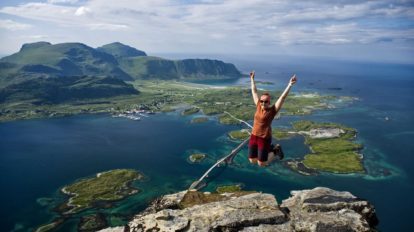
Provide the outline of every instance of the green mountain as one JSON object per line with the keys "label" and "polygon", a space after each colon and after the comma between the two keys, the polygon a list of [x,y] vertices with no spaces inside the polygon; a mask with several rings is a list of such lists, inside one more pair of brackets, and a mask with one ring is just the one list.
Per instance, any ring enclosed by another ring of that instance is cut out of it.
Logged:
{"label": "green mountain", "polygon": [[8,85],[7,87],[0,89],[0,103],[9,102],[13,102],[28,101],[34,104],[55,104],[69,101],[78,100],[97,98],[112,97],[122,95],[136,94],[140,93],[130,84],[127,84],[123,81],[118,79],[109,77],[74,76],[64,78],[54,77],[44,78],[46,77],[35,78],[15,84]]}
{"label": "green mountain", "polygon": [[48,77],[86,76],[101,76],[112,77],[128,81],[135,79],[211,79],[234,78],[240,77],[241,74],[234,65],[217,60],[201,59],[170,60],[157,57],[146,56],[146,53],[129,46],[117,42],[105,45],[96,49],[80,43],[69,43],[53,44],[46,42],[35,42],[37,43],[24,44],[19,52],[0,59],[0,86],[17,83],[31,78]]}
{"label": "green mountain", "polygon": [[237,78],[241,76],[241,74],[233,64],[225,63],[219,60],[199,59],[171,60],[150,56],[145,56],[141,57],[133,57],[118,59],[121,68],[133,78],[136,79],[220,79]]}
{"label": "green mountain", "polygon": [[109,97],[124,94],[137,94],[138,92],[124,82],[143,79],[212,79],[235,78],[240,77],[241,74],[234,65],[215,60],[201,59],[171,60],[149,56],[144,52],[118,42],[105,45],[96,49],[80,43],[68,43],[52,44],[48,42],[37,42],[23,45],[19,52],[0,59],[0,103],[34,99],[42,103],[56,103],[78,99]]}
{"label": "green mountain", "polygon": [[94,76],[101,76],[114,77],[123,80],[132,80],[131,77],[118,67],[118,61],[111,55],[80,43],[63,43],[53,45],[47,42],[38,42],[30,44],[24,44],[18,53],[0,59],[0,67],[8,67],[0,69],[0,77],[13,76],[17,78],[22,77],[54,77],[77,76],[89,75]]}
{"label": "green mountain", "polygon": [[115,43],[108,44],[101,47],[98,47],[97,50],[103,52],[113,55],[113,56],[118,58],[121,57],[131,57],[146,56],[148,55],[144,52],[124,44],[117,42],[113,42]]}

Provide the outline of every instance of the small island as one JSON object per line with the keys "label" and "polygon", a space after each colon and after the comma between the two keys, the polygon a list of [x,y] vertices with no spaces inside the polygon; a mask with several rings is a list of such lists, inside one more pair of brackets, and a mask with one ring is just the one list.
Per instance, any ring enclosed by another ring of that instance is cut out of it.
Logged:
{"label": "small island", "polygon": [[[267,85],[274,85],[274,83],[269,81],[260,81],[256,80],[255,82],[256,84]],[[246,83],[250,83],[250,80],[249,80],[247,81],[246,82]]]}
{"label": "small island", "polygon": [[182,113],[183,116],[191,115],[199,112],[200,109],[196,107],[192,107],[192,108],[185,109]]}
{"label": "small island", "polygon": [[337,173],[360,173],[364,172],[364,168],[362,164],[362,156],[357,152],[362,149],[362,145],[354,142],[353,140],[356,136],[356,130],[339,124],[331,123],[318,123],[310,121],[300,121],[292,123],[295,133],[305,136],[305,142],[311,149],[312,153],[305,155],[305,156],[302,162],[306,168],[309,168],[321,171]]}
{"label": "small island", "polygon": [[195,153],[197,154],[193,154],[189,156],[189,160],[193,163],[199,163],[205,159],[206,157],[206,155],[201,153]]}
{"label": "small island", "polygon": [[[61,213],[75,213],[88,208],[94,207],[99,202],[107,202],[120,200],[126,197],[137,193],[138,189],[133,188],[130,184],[135,180],[142,179],[143,175],[134,170],[124,169],[119,169],[113,170],[107,172],[99,173],[94,177],[80,180],[72,184],[62,188],[62,192],[70,196],[69,200],[66,204],[68,210]],[[65,209],[65,206],[60,208]]]}
{"label": "small island", "polygon": [[228,135],[231,139],[236,140],[244,140],[248,138],[249,138],[250,135],[248,131],[243,129],[244,130],[237,130],[229,132]]}
{"label": "small island", "polygon": [[81,232],[96,231],[104,228],[108,226],[104,215],[100,213],[95,214],[89,215],[88,215],[81,217],[80,222],[78,226],[78,231]]}
{"label": "small island", "polygon": [[208,121],[208,117],[195,117],[197,118],[193,118],[190,123],[194,124],[203,123]]}

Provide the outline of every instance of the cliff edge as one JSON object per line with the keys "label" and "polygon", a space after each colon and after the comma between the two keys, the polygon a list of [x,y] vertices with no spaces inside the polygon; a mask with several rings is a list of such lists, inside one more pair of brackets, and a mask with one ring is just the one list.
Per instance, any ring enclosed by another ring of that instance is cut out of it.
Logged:
{"label": "cliff edge", "polygon": [[136,216],[125,227],[114,227],[101,230],[101,232],[164,231],[265,231],[307,231],[311,232],[336,231],[376,231],[375,227],[378,223],[374,207],[367,201],[356,197],[348,192],[341,192],[322,187],[318,187],[310,190],[292,191],[290,197],[279,204],[274,196],[270,194],[254,192],[243,192],[216,194],[212,193],[204,193],[193,191],[186,191],[164,196],[152,202],[148,208]]}

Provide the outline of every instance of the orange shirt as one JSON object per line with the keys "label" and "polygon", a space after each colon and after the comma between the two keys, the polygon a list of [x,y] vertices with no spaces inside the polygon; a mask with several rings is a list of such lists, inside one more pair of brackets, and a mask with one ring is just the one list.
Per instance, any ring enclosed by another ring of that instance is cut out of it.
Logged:
{"label": "orange shirt", "polygon": [[272,134],[271,125],[272,121],[276,115],[277,111],[276,110],[275,105],[273,105],[268,109],[261,110],[261,104],[257,104],[257,107],[256,112],[254,118],[254,122],[252,132],[253,135],[263,138],[268,138],[272,136]]}

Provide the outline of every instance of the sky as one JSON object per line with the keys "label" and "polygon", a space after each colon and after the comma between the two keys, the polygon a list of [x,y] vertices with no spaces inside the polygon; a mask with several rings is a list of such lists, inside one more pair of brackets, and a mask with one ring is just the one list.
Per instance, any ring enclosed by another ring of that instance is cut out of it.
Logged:
{"label": "sky", "polygon": [[0,4],[0,56],[16,53],[24,43],[47,41],[53,44],[67,42],[80,42],[92,47],[97,47],[113,42],[120,42],[144,51],[148,54],[166,53],[199,54],[232,54],[241,56],[256,55],[282,55],[312,57],[317,56],[341,59],[414,64],[414,0],[391,1],[387,0],[366,1],[350,0],[297,0],[293,1],[269,0],[112,0],[46,0],[42,1],[2,0]]}

